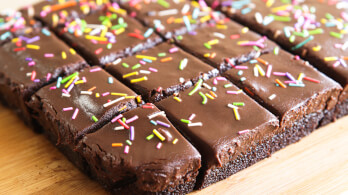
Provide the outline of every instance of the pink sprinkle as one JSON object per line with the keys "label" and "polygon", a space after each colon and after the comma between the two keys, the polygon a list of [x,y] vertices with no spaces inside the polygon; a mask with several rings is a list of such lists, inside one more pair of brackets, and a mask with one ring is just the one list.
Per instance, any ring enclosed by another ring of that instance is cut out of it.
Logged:
{"label": "pink sprinkle", "polygon": [[176,47],[172,47],[174,48],[169,49],[169,53],[173,53],[178,51],[178,48]]}
{"label": "pink sprinkle", "polygon": [[238,69],[242,69],[243,70],[248,69],[248,66],[236,66],[233,68]]}
{"label": "pink sprinkle", "polygon": [[62,92],[66,94],[70,94],[69,93],[66,89],[62,89]]}
{"label": "pink sprinkle", "polygon": [[49,81],[51,78],[52,74],[50,73],[47,74],[47,79],[45,80]]}
{"label": "pink sprinkle", "polygon": [[293,84],[297,84],[297,82],[295,81],[288,80],[283,82],[286,84],[293,83]]}
{"label": "pink sprinkle", "polygon": [[250,132],[250,130],[243,130],[238,132],[239,135],[244,134]]}
{"label": "pink sprinkle", "polygon": [[206,9],[204,8],[208,7],[205,1],[203,0],[199,0],[199,4],[202,9]]}
{"label": "pink sprinkle", "polygon": [[67,107],[62,109],[64,110],[62,111],[69,111],[73,110],[73,107]]}
{"label": "pink sprinkle", "polygon": [[40,16],[44,18],[44,16],[45,18],[47,14],[46,11],[41,11],[40,14]]}
{"label": "pink sprinkle", "polygon": [[266,76],[266,77],[270,78],[272,70],[272,65],[268,65]]}
{"label": "pink sprinkle", "polygon": [[99,67],[91,69],[90,68],[90,72],[94,72],[101,71],[101,68]]}
{"label": "pink sprinkle", "polygon": [[28,63],[28,66],[34,66],[36,64],[35,61],[32,61]]}
{"label": "pink sprinkle", "polygon": [[51,88],[50,86],[50,90],[54,90],[58,88],[56,86],[52,86]]}
{"label": "pink sprinkle", "polygon": [[221,81],[226,81],[228,80],[224,77],[216,77],[216,80]]}
{"label": "pink sprinkle", "polygon": [[32,71],[31,78],[32,81],[34,81],[36,77],[36,71]]}
{"label": "pink sprinkle", "polygon": [[236,91],[226,91],[227,94],[231,94],[235,95],[239,93]]}
{"label": "pink sprinkle", "polygon": [[159,142],[156,147],[158,149],[160,149],[162,147],[162,143],[160,142]]}
{"label": "pink sprinkle", "polygon": [[348,22],[348,13],[342,11],[341,13],[341,17],[347,22]]}
{"label": "pink sprinkle", "polygon": [[333,65],[333,67],[338,67],[340,64],[339,60],[338,62],[337,60]]}
{"label": "pink sprinkle", "polygon": [[80,109],[76,108],[72,116],[73,121],[75,118],[76,120],[77,115],[79,111],[79,110]]}
{"label": "pink sprinkle", "polygon": [[127,154],[129,153],[129,146],[127,144],[124,149],[124,153]]}
{"label": "pink sprinkle", "polygon": [[136,114],[135,116],[134,116],[131,118],[125,121],[126,124],[128,124],[132,122],[133,122],[139,118]]}
{"label": "pink sprinkle", "polygon": [[294,56],[295,60],[300,60],[300,57],[297,55]]}
{"label": "pink sprinkle", "polygon": [[118,120],[122,118],[123,116],[124,115],[120,114],[119,115],[112,119],[111,122],[114,123]]}
{"label": "pink sprinkle", "polygon": [[158,70],[154,68],[150,67],[149,70],[149,71],[154,72],[158,72]]}
{"label": "pink sprinkle", "polygon": [[50,53],[46,53],[45,52],[44,57],[49,58],[55,57],[54,56],[54,54]]}
{"label": "pink sprinkle", "polygon": [[190,115],[189,119],[190,121],[194,119],[196,116],[194,113]]}
{"label": "pink sprinkle", "polygon": [[142,60],[140,60],[139,63],[143,65],[146,65],[146,62]]}
{"label": "pink sprinkle", "polygon": [[87,81],[86,77],[82,77],[82,79],[84,82],[85,84]]}
{"label": "pink sprinkle", "polygon": [[286,76],[286,73],[280,72],[273,72],[273,75],[278,76]]}
{"label": "pink sprinkle", "polygon": [[218,82],[216,78],[213,79],[213,84],[216,85],[218,84]]}
{"label": "pink sprinkle", "polygon": [[339,49],[340,47],[341,49],[343,45],[338,43],[334,44],[334,47]]}
{"label": "pink sprinkle", "polygon": [[110,94],[110,92],[106,92],[101,95],[104,97]]}

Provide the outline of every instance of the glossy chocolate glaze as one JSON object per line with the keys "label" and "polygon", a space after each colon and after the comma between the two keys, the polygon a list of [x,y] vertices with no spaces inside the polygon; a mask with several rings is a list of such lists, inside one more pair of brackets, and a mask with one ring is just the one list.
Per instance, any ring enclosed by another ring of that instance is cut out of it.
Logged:
{"label": "glossy chocolate glaze", "polygon": [[[105,105],[108,101],[112,101],[121,98],[119,97],[136,96],[136,94],[132,91],[99,67],[91,67],[83,70],[78,74],[79,79],[69,93],[70,97],[67,97],[63,95],[62,89],[68,90],[66,87],[67,83],[61,84],[60,88],[55,89],[56,83],[54,83],[41,89],[31,97],[29,105],[33,112],[33,116],[43,127],[43,128],[52,132],[58,137],[57,144],[70,144],[72,148],[76,139],[88,132],[92,132],[99,128],[107,122],[115,114],[129,110],[136,107],[136,103],[133,97],[121,99],[113,104],[106,106]],[[77,108],[78,112],[74,120],[73,117]],[[96,116],[97,121],[93,120],[92,116]],[[64,111],[63,108],[71,108],[67,111]],[[92,92],[89,94],[84,94],[88,91]],[[112,93],[122,93],[113,95]],[[112,83],[108,82],[111,78]]]}
{"label": "glossy chocolate glaze", "polygon": [[[138,55],[129,57],[124,59],[115,65],[110,65],[106,67],[106,70],[133,89],[142,95],[147,100],[152,101],[156,101],[190,87],[201,78],[207,79],[218,75],[218,71],[196,58],[180,49],[174,45],[166,43],[163,43],[153,48],[140,53]],[[144,62],[140,56],[141,55],[148,56],[157,58],[150,63],[147,63],[136,69],[131,68],[136,65]],[[186,67],[182,70],[178,69],[180,64],[186,57],[187,63]],[[132,83],[133,79],[143,78],[145,75],[148,80]],[[136,73],[136,75],[123,78],[123,76],[130,73]],[[127,68],[121,64],[125,63],[130,66]],[[163,62],[161,60],[171,58],[171,60]],[[158,54],[162,54],[165,53],[165,56],[158,56]],[[176,52],[169,52],[176,49]],[[141,72],[145,70],[148,72],[143,73]],[[153,72],[153,68],[158,72]],[[158,91],[159,87],[163,89],[159,90]]]}
{"label": "glossy chocolate glaze", "polygon": [[[342,18],[343,15],[348,13],[348,6],[343,6],[348,3],[340,0],[336,5],[335,1],[321,1],[315,0],[297,1],[293,4],[290,2],[287,4],[280,1],[275,1],[269,8],[262,0],[251,0],[251,4],[245,5],[240,9],[231,9],[227,2],[225,4],[221,9],[230,16],[240,22],[250,27],[254,30],[258,32],[266,35],[280,44],[287,49],[299,55],[310,62],[314,66],[337,81],[345,88],[347,88],[348,82],[348,67],[344,64],[340,64],[335,67],[333,66],[341,58],[344,63],[348,63],[347,53],[348,49],[348,33],[343,33],[347,30],[348,18]],[[287,22],[279,21],[276,20],[267,25],[260,24],[256,20],[255,15],[258,11],[263,17],[276,13],[271,11],[282,6],[286,6],[289,5],[290,10],[289,13],[291,20]],[[304,36],[295,36],[295,40],[292,42],[289,41],[289,37],[285,35],[284,28],[294,27],[295,24],[300,26],[300,33],[304,30],[311,31],[315,29],[321,29],[322,33],[312,35],[314,39],[298,49],[292,49],[292,48],[310,37],[310,33]],[[303,28],[300,21],[294,18],[294,14],[301,15],[301,10],[308,10],[309,7],[311,11],[304,11],[311,13],[306,17],[314,18],[312,23]],[[347,91],[346,89],[344,94],[343,92],[341,96],[341,102],[348,98]],[[252,8],[250,12],[242,15],[241,10],[248,7]],[[332,32],[341,33],[342,38],[337,38],[329,34]],[[326,60],[325,57],[338,57],[338,60]],[[292,11],[292,6],[297,6],[299,11]],[[312,49],[319,46],[320,50]]]}
{"label": "glossy chocolate glaze", "polygon": [[[71,45],[77,49],[91,64],[99,64],[104,65],[112,62],[118,58],[128,56],[133,54],[139,51],[152,47],[162,41],[160,37],[153,32],[149,37],[145,39],[143,35],[148,29],[144,27],[134,19],[121,14],[119,14],[108,12],[99,11],[85,17],[84,20],[87,24],[104,26],[100,19],[107,15],[110,17],[106,20],[111,22],[107,22],[108,32],[105,34],[112,34],[112,36],[115,36],[115,40],[110,42],[111,38],[106,38],[104,37],[106,41],[97,41],[93,44],[94,37],[93,40],[85,38],[92,33],[86,31],[80,35],[76,35],[79,33],[79,30],[72,30],[71,32],[69,28],[65,28],[66,32],[61,35],[63,39],[67,41]],[[118,22],[123,20],[127,25],[125,31],[117,35],[114,34],[116,30],[109,30],[114,26],[121,23]],[[96,37],[100,37],[101,33],[100,31],[99,33],[95,34]],[[137,34],[138,37],[129,36],[132,34]],[[111,19],[112,14],[118,18]],[[77,18],[74,22],[81,19]],[[95,30],[95,28],[91,28],[91,30]],[[107,46],[109,42],[111,45]]]}
{"label": "glossy chocolate glaze", "polygon": [[[217,68],[221,71],[225,71],[231,67],[231,64],[239,64],[259,56],[262,53],[267,52],[273,48],[274,44],[266,40],[266,38],[248,30],[248,28],[242,26],[232,21],[226,19],[215,25],[210,25],[203,28],[196,29],[194,33],[183,35],[182,41],[176,38],[177,45],[178,44],[186,50]],[[260,41],[262,47],[261,47],[259,51],[255,50],[252,46],[244,46],[238,45],[238,42],[244,41]],[[218,40],[218,44],[211,45],[211,49],[206,48],[204,44],[212,40]],[[217,55],[214,57],[203,57],[207,53],[211,55]],[[230,64],[226,64],[225,59],[226,58],[230,59]]]}
{"label": "glossy chocolate glaze", "polygon": [[[78,150],[84,156],[91,167],[93,173],[102,182],[108,186],[118,187],[125,186],[129,183],[135,182],[132,186],[146,192],[159,192],[186,182],[194,180],[200,166],[201,156],[193,146],[187,141],[180,134],[171,124],[165,116],[159,115],[151,119],[147,118],[153,114],[161,111],[154,107],[152,108],[138,108],[123,114],[126,119],[130,119],[136,115],[138,119],[126,125],[134,127],[134,139],[129,146],[125,140],[131,140],[130,135],[130,130],[125,129],[121,130],[114,130],[114,128],[122,126],[117,122],[108,124],[96,132],[85,136]],[[152,129],[157,129],[166,138],[163,142],[156,136],[149,140],[145,138],[154,133]],[[171,127],[164,127],[158,124],[154,126],[149,120],[164,122]],[[112,143],[122,143],[124,146],[116,147],[112,147]],[[125,147],[129,147],[129,153],[124,153]],[[161,148],[157,149],[158,143],[162,144]],[[176,144],[172,143],[177,138]]]}
{"label": "glossy chocolate glaze", "polygon": [[[198,150],[202,154],[203,164],[203,177],[209,174],[214,168],[221,167],[235,158],[240,154],[248,149],[250,145],[255,144],[262,139],[272,135],[278,126],[278,122],[277,118],[241,91],[239,94],[227,94],[227,91],[238,91],[239,89],[229,82],[226,78],[219,77],[205,81],[208,86],[216,88],[214,90],[203,87],[191,96],[189,94],[193,88],[179,94],[180,102],[171,97],[156,103],[159,108],[165,110],[169,119],[174,123],[180,132],[184,134]],[[238,106],[239,120],[235,117],[233,108],[226,106],[235,102],[243,102],[245,106]],[[197,115],[190,123],[202,122],[202,126],[190,126],[180,120],[187,119],[193,114]],[[213,90],[217,97],[213,100],[208,98],[207,104],[203,104],[203,97],[198,93],[209,94]]]}
{"label": "glossy chocolate glaze", "polygon": [[[204,23],[211,19],[210,15],[212,12],[211,8],[206,6],[201,6],[195,1],[190,2],[185,0],[178,0],[180,1],[172,0],[166,1],[167,4],[163,5],[156,1],[148,1],[142,0],[134,4],[134,1],[121,1],[121,6],[128,10],[131,14],[134,13],[135,17],[141,21],[146,25],[154,28],[167,39],[171,38],[174,36],[185,34],[189,31],[194,30],[200,23]],[[190,22],[189,28],[186,26],[183,19],[184,16],[188,17]],[[156,24],[160,21],[160,25]]]}
{"label": "glossy chocolate glaze", "polygon": [[[339,84],[324,75],[302,60],[296,58],[285,51],[280,49],[278,55],[272,53],[266,54],[251,63],[246,63],[236,67],[224,73],[224,75],[241,88],[247,91],[251,96],[281,119],[281,127],[291,127],[292,123],[311,113],[317,112],[321,112],[326,109],[329,110],[333,109],[337,102],[339,93],[342,89]],[[305,87],[291,86],[285,83],[291,81],[290,77],[294,78],[294,81],[299,80],[299,73],[303,73],[305,77],[296,84],[303,84]],[[259,75],[255,77],[255,68],[257,65],[265,72],[264,76],[257,71]],[[277,78],[284,84],[286,88],[277,85],[276,80]],[[292,76],[277,76],[276,73],[288,73]],[[320,82],[319,84],[305,79],[308,77],[314,79]],[[237,69],[242,66],[246,66],[248,69],[243,70]],[[267,74],[270,65],[272,67],[271,74]],[[274,93],[275,97],[271,98]]]}

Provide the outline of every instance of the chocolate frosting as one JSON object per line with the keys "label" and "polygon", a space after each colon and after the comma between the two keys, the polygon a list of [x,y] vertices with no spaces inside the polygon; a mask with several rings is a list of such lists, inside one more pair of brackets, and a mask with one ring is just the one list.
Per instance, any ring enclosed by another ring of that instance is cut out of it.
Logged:
{"label": "chocolate frosting", "polygon": [[[227,91],[236,91],[240,90],[223,77],[219,77],[206,81],[207,85],[214,89],[210,89],[203,87],[190,96],[192,88],[179,94],[178,98],[180,98],[181,102],[171,97],[155,104],[160,108],[165,110],[168,117],[176,126],[194,145],[202,155],[204,165],[205,169],[203,171],[205,175],[210,173],[207,170],[222,166],[254,144],[263,138],[271,136],[278,126],[278,122],[277,118],[241,91],[236,94],[227,94]],[[238,121],[232,108],[228,107],[228,104],[239,103],[244,103],[244,106],[238,106],[239,119]],[[191,125],[201,121],[202,126],[190,126],[189,124],[182,122],[182,118],[188,120],[195,113],[195,117],[190,121]],[[214,97],[211,91],[215,91],[216,99],[211,99],[205,95],[208,100],[205,105],[203,102],[202,94],[207,94]]]}
{"label": "chocolate frosting", "polygon": [[[285,3],[281,1],[275,1],[271,6],[267,6],[264,1],[256,0],[251,0],[251,4],[244,5],[241,9],[230,9],[231,1],[226,1],[222,2],[222,8],[228,15],[242,23],[251,27],[258,32],[266,35],[275,40],[284,47],[301,56],[319,69],[333,78],[337,81],[345,88],[348,83],[348,59],[347,55],[348,47],[348,15],[347,17],[348,9],[347,2],[343,1],[320,1],[316,0],[296,1]],[[255,15],[258,12],[262,17],[264,21],[267,16],[272,14],[277,15],[277,12],[271,12],[275,9],[279,9],[278,10],[279,14],[283,13],[285,17],[289,15],[289,21],[281,21],[275,20],[267,25],[257,22]],[[294,35],[294,42],[289,41],[290,37],[284,33],[284,28],[292,28],[296,25],[299,26],[299,36],[290,31],[289,35]],[[313,40],[296,49],[293,47],[301,43],[311,36],[313,36]],[[306,18],[311,18],[306,25],[302,25],[302,13],[306,13]],[[316,29],[320,29],[320,33],[307,34],[302,32],[312,32]],[[242,10],[246,8],[252,8],[250,12],[243,14]],[[331,33],[338,33],[341,38],[333,37]],[[287,6],[289,12],[278,8]],[[330,59],[326,57],[333,57],[338,59]],[[343,99],[347,98],[346,93]],[[298,19],[293,16],[296,14]]]}
{"label": "chocolate frosting", "polygon": [[[115,65],[106,66],[106,70],[119,79],[119,80],[124,82],[133,89],[140,93],[145,97],[149,99],[158,93],[162,96],[167,96],[184,89],[190,87],[201,78],[207,79],[218,74],[217,70],[202,62],[198,59],[180,49],[174,45],[164,43],[143,52],[138,55],[129,57],[124,59]],[[151,63],[144,62],[140,55],[142,55],[146,57],[155,58]],[[179,68],[180,64],[185,58],[187,61],[187,65],[182,70]],[[131,83],[135,79],[142,78],[146,75],[147,80]],[[138,75],[129,76],[123,79],[123,76],[131,73],[137,73]],[[131,68],[138,64],[142,66],[135,69]],[[121,64],[125,63],[130,66],[127,68]],[[165,61],[162,60],[170,59],[171,60]],[[163,88],[158,91],[159,87]],[[165,56],[158,56],[163,54]],[[145,70],[145,73],[141,73]],[[142,65],[141,63],[146,63]]]}
{"label": "chocolate frosting", "polygon": [[[0,49],[0,54],[4,60],[0,61],[0,71],[9,78],[11,78],[11,82],[21,90],[25,99],[29,98],[35,91],[52,81],[65,74],[69,74],[85,66],[85,61],[75,52],[71,52],[70,48],[57,38],[53,33],[46,29],[37,29],[27,35],[24,35],[5,44]],[[61,53],[65,53],[66,58],[64,60]]]}
{"label": "chocolate frosting", "polygon": [[[181,35],[196,28],[200,23],[209,21],[211,18],[210,14],[212,13],[211,8],[203,5],[201,6],[198,2],[194,1],[185,1],[167,0],[165,6],[158,1],[148,1],[142,0],[135,3],[133,2],[135,1],[121,2],[121,6],[128,10],[131,14],[135,12],[135,17],[141,21],[146,25],[154,28],[165,37],[169,39],[173,36]],[[187,27],[182,17],[187,17],[190,25]]]}
{"label": "chocolate frosting", "polygon": [[[252,32],[248,30],[248,28],[240,25],[232,21],[226,19],[215,25],[210,25],[204,28],[199,28],[193,33],[187,34],[183,36],[182,41],[176,38],[176,42],[185,49],[194,55],[202,59],[222,71],[229,69],[231,64],[239,64],[248,60],[255,57],[258,57],[262,52],[266,52],[273,48],[274,44],[263,37]],[[211,49],[207,48],[204,44],[212,40],[217,40],[219,43],[211,45]],[[261,47],[255,50],[253,46],[246,46],[256,41],[259,41]],[[228,66],[224,65],[225,61],[224,58],[229,58],[231,62]],[[245,46],[240,45],[237,43],[245,44]],[[208,54],[211,56],[204,57]],[[260,52],[256,51],[260,49]],[[217,55],[212,58],[213,55]]]}
{"label": "chocolate frosting", "polygon": [[[162,40],[156,33],[152,33],[146,40],[143,35],[148,29],[144,27],[134,19],[118,13],[122,11],[108,12],[99,11],[85,17],[82,21],[78,18],[69,22],[65,28],[65,33],[62,34],[62,38],[66,40],[69,44],[73,46],[92,64],[100,64],[104,65],[108,63],[112,62],[118,58],[123,57],[153,46],[162,41]],[[94,31],[101,27],[109,29],[103,37],[101,30],[95,34]],[[125,24],[124,32],[121,27],[117,33],[117,29],[113,29],[113,26]],[[87,26],[83,33],[79,30],[84,27],[84,20]],[[101,40],[96,40],[99,38],[85,38],[90,35],[101,38]],[[76,26],[70,24],[76,22]]]}
{"label": "chocolate frosting", "polygon": [[[123,127],[117,122],[108,124],[96,132],[88,135],[83,139],[79,150],[85,157],[99,179],[104,182],[112,182],[112,186],[122,185],[135,181],[135,187],[145,191],[156,192],[165,190],[169,187],[175,186],[191,178],[185,178],[188,174],[196,173],[200,167],[200,155],[192,145],[182,137],[165,116],[161,115],[149,119],[150,115],[160,112],[155,106],[149,109],[143,108],[138,108],[123,114],[123,118],[130,119],[137,116],[136,120],[127,124],[134,129],[134,140],[130,139],[131,134],[131,130],[124,129],[122,130],[114,130],[115,127]],[[162,142],[153,132],[154,129],[158,130],[166,139]],[[158,124],[156,125],[150,123],[150,120],[166,123],[169,127],[164,127]],[[120,143],[124,146],[112,147],[112,143]],[[125,147],[129,147],[129,152],[125,153]],[[152,139],[147,139],[148,135],[153,135]],[[127,144],[126,140],[130,141],[131,145]],[[159,143],[161,147],[157,149]],[[172,143],[176,140],[175,144]]]}
{"label": "chocolate frosting", "polygon": [[[337,101],[338,96],[341,90],[339,84],[324,75],[309,65],[304,61],[296,58],[290,54],[280,49],[278,54],[271,53],[263,55],[259,58],[248,63],[242,64],[242,66],[238,66],[224,73],[224,75],[240,87],[248,92],[253,98],[257,100],[276,115],[280,117],[282,127],[291,126],[292,122],[308,114],[315,112],[321,112],[325,109],[333,109]],[[292,84],[287,84],[286,81],[295,81],[295,84],[304,85],[302,86],[289,86]],[[264,77],[259,71],[253,70],[258,66],[265,72]],[[286,88],[281,87],[275,80],[279,79],[281,83],[285,85]],[[319,83],[307,80],[307,78],[317,80]],[[238,68],[246,65],[247,69],[243,70]],[[271,65],[270,75],[266,73]],[[298,79],[302,72],[304,79]],[[255,71],[257,72],[258,76],[255,76]],[[284,75],[279,76],[279,74],[288,74],[283,76]]]}
{"label": "chocolate frosting", "polygon": [[[56,83],[52,84],[41,89],[32,96],[29,106],[37,113],[39,113],[38,117],[45,117],[45,120],[41,119],[38,122],[48,121],[54,123],[47,126],[42,124],[45,128],[55,128],[56,126],[54,121],[59,121],[60,125],[53,132],[57,133],[60,140],[58,141],[64,144],[73,144],[75,140],[75,136],[79,137],[85,133],[94,131],[106,123],[115,114],[129,110],[136,107],[135,98],[136,94],[132,91],[99,67],[90,67],[79,72],[77,83],[73,87],[69,93],[62,92],[63,89],[68,90],[68,82],[61,84],[60,88],[56,88]],[[119,100],[112,104],[106,106],[105,104],[118,98]],[[78,108],[78,112],[75,118],[74,115]],[[123,99],[119,99],[121,97],[127,97]],[[121,93],[119,94],[112,94],[114,93]],[[94,115],[95,119],[92,118]]]}

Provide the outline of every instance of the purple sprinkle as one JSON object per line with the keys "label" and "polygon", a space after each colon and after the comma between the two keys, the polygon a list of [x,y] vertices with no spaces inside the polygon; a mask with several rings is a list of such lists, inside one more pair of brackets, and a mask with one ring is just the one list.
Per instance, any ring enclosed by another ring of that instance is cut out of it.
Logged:
{"label": "purple sprinkle", "polygon": [[30,39],[27,39],[26,43],[29,44],[40,40],[40,36],[36,36]]}
{"label": "purple sprinkle", "polygon": [[170,126],[170,125],[164,122],[157,120],[156,119],[156,123],[165,127],[169,128]]}
{"label": "purple sprinkle", "polygon": [[119,115],[112,119],[111,122],[114,123],[119,119],[123,117],[122,113],[121,115],[120,113]]}
{"label": "purple sprinkle", "polygon": [[26,57],[28,58],[25,58],[26,61],[32,61],[32,58]]}
{"label": "purple sprinkle", "polygon": [[134,141],[134,126],[130,126],[130,138],[128,138],[132,141]]}
{"label": "purple sprinkle", "polygon": [[289,72],[287,72],[285,73],[288,78],[293,81],[297,81],[296,80]]}

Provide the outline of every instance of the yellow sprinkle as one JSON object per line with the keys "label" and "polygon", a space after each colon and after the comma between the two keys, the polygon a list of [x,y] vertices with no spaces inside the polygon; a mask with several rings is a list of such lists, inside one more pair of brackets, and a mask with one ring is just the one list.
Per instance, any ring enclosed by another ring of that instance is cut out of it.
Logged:
{"label": "yellow sprinkle", "polygon": [[58,25],[59,17],[56,13],[52,15],[52,23],[53,27],[56,27]]}
{"label": "yellow sprinkle", "polygon": [[125,28],[121,28],[116,30],[115,29],[115,34],[118,35],[124,32],[125,32]]}
{"label": "yellow sprinkle", "polygon": [[77,76],[77,75],[73,77],[68,81],[70,82],[66,82],[68,83],[63,87],[68,88],[70,86]]}
{"label": "yellow sprinkle", "polygon": [[65,53],[63,50],[62,55],[62,59],[66,59],[67,57],[66,51]]}
{"label": "yellow sprinkle", "polygon": [[299,81],[303,81],[302,80],[305,76],[305,74],[304,73],[300,73],[297,80]]}
{"label": "yellow sprinkle", "polygon": [[177,140],[179,139],[175,138],[172,143],[175,144],[179,141]]}
{"label": "yellow sprinkle", "polygon": [[261,76],[265,76],[265,73],[263,69],[257,64],[254,66],[258,69],[258,73],[259,72]]}
{"label": "yellow sprinkle", "polygon": [[13,39],[12,40],[13,44],[14,43],[18,41],[19,39],[20,38],[15,38]]}
{"label": "yellow sprinkle", "polygon": [[129,82],[134,83],[144,81],[148,80],[148,79],[145,75],[144,77],[136,79],[133,79]]}
{"label": "yellow sprinkle", "polygon": [[127,78],[128,77],[139,75],[138,71],[134,71],[136,72],[133,72],[123,75],[123,78]]}
{"label": "yellow sprinkle", "polygon": [[153,133],[162,141],[165,141],[165,137],[161,134],[155,129],[153,129]]}
{"label": "yellow sprinkle", "polygon": [[32,49],[39,50],[40,48],[41,47],[37,45],[33,45],[29,44],[25,46],[29,49]]}
{"label": "yellow sprinkle", "polygon": [[75,55],[76,53],[76,51],[72,48],[69,49],[69,50],[72,55]]}
{"label": "yellow sprinkle", "polygon": [[240,116],[238,112],[237,108],[233,108],[234,113],[235,117],[235,119],[239,121],[240,120]]}
{"label": "yellow sprinkle", "polygon": [[122,107],[117,111],[121,111],[127,108],[127,105],[126,105]]}
{"label": "yellow sprinkle", "polygon": [[183,23],[183,18],[176,18],[175,20],[174,18],[174,23]]}
{"label": "yellow sprinkle", "polygon": [[244,44],[250,42],[248,41],[238,41],[237,44],[239,45]]}
{"label": "yellow sprinkle", "polygon": [[327,61],[335,61],[339,59],[336,57],[325,57],[324,60]]}
{"label": "yellow sprinkle", "polygon": [[210,53],[206,53],[205,52],[204,57],[209,58],[210,57]]}
{"label": "yellow sprinkle", "polygon": [[75,84],[75,85],[82,84],[85,82],[82,80],[78,80],[80,81],[76,81]]}
{"label": "yellow sprinkle", "polygon": [[289,4],[285,5],[284,5],[277,7],[275,7],[271,9],[271,12],[275,13],[280,11],[284,11],[288,9],[288,8],[292,6]]}
{"label": "yellow sprinkle", "polygon": [[109,7],[109,11],[116,13],[119,13],[121,15],[125,15],[126,13],[127,12],[123,9],[116,8],[111,6],[107,6]]}
{"label": "yellow sprinkle", "polygon": [[275,0],[267,0],[266,5],[268,7],[270,7],[274,4]]}
{"label": "yellow sprinkle", "polygon": [[320,51],[321,50],[321,46],[319,45],[317,46],[316,46],[312,48],[314,52],[315,51]]}
{"label": "yellow sprinkle", "polygon": [[103,1],[104,0],[96,0],[96,4],[98,5],[102,5]]}
{"label": "yellow sprinkle", "polygon": [[107,41],[107,38],[103,37],[94,36],[90,35],[86,35],[85,38],[90,40],[103,41]]}
{"label": "yellow sprinkle", "polygon": [[85,28],[84,33],[88,34],[89,33],[94,29],[90,28]]}
{"label": "yellow sprinkle", "polygon": [[153,61],[157,60],[157,57],[148,56],[142,55],[136,55],[136,58],[141,59],[148,59]]}
{"label": "yellow sprinkle", "polygon": [[245,28],[242,28],[241,32],[244,34],[248,32],[249,30],[249,28],[247,27],[243,27]]}
{"label": "yellow sprinkle", "polygon": [[178,102],[183,102],[181,101],[183,100],[178,97],[173,97],[173,99],[174,99]]}
{"label": "yellow sprinkle", "polygon": [[106,26],[101,32],[100,37],[105,37],[106,33],[108,32],[108,28]]}
{"label": "yellow sprinkle", "polygon": [[137,97],[133,96],[125,96],[126,99],[135,99]]}
{"label": "yellow sprinkle", "polygon": [[136,97],[137,102],[139,103],[143,100],[142,99],[140,95]]}
{"label": "yellow sprinkle", "polygon": [[217,24],[216,27],[218,29],[227,29],[227,25],[225,25]]}
{"label": "yellow sprinkle", "polygon": [[117,93],[111,92],[111,95],[120,96],[127,96],[127,94],[125,93]]}
{"label": "yellow sprinkle", "polygon": [[215,39],[208,41],[209,46],[210,45],[214,45],[219,43],[219,40],[218,39]]}
{"label": "yellow sprinkle", "polygon": [[100,96],[100,94],[98,93],[96,93],[96,97],[99,98]]}
{"label": "yellow sprinkle", "polygon": [[209,94],[208,93],[204,94],[210,99],[214,100],[215,98]]}
{"label": "yellow sprinkle", "polygon": [[206,22],[211,19],[211,16],[209,15],[207,15],[205,16],[201,18],[200,19],[201,24],[202,23]]}

